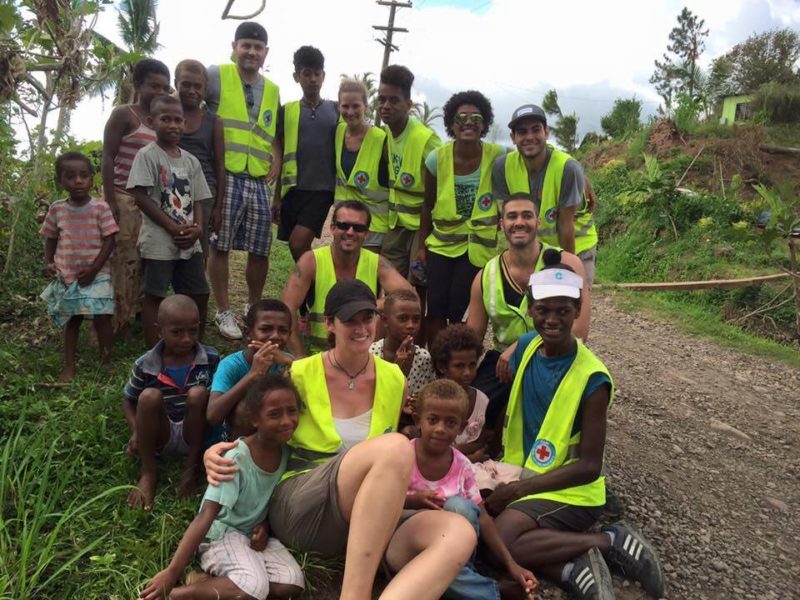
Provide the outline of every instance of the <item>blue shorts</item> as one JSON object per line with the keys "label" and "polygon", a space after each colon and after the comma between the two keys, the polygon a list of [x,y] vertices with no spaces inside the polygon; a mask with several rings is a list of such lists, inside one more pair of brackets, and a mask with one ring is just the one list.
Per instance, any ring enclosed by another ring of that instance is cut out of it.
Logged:
{"label": "blue shorts", "polygon": [[212,248],[224,252],[232,250],[240,250],[265,257],[269,255],[272,240],[269,189],[263,178],[254,178],[240,174],[227,173],[222,213],[222,222],[216,238],[212,237],[210,243]]}

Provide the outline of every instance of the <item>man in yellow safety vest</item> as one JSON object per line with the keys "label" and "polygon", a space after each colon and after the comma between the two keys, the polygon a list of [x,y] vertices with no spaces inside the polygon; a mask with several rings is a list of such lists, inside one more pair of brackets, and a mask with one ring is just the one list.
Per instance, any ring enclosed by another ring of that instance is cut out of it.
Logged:
{"label": "man in yellow safety vest", "polygon": [[232,339],[241,339],[242,333],[230,308],[228,294],[229,250],[243,250],[247,252],[246,280],[248,289],[248,302],[243,309],[245,315],[250,305],[261,299],[269,265],[268,260],[271,243],[270,184],[278,177],[281,161],[281,147],[275,138],[280,100],[278,86],[259,73],[268,53],[266,29],[256,22],[244,22],[237,27],[232,47],[235,62],[209,67],[206,101],[210,111],[222,119],[224,135],[225,197],[211,218],[217,234],[211,237],[208,271],[217,307],[215,321],[222,335]]}
{"label": "man in yellow safety vest", "polygon": [[520,480],[498,486],[486,500],[487,511],[496,516],[497,529],[514,557],[525,567],[563,585],[574,599],[611,600],[615,597],[609,568],[637,582],[655,599],[663,596],[664,580],[656,552],[642,536],[623,524],[614,524],[595,533],[589,532],[602,514],[607,497],[603,464],[608,406],[613,402],[614,386],[607,368],[572,332],[573,323],[581,311],[582,278],[561,261],[561,253],[551,247],[544,252],[544,267],[530,278],[531,314],[536,330],[519,338],[511,363],[515,375],[503,430],[504,464],[519,468]]}

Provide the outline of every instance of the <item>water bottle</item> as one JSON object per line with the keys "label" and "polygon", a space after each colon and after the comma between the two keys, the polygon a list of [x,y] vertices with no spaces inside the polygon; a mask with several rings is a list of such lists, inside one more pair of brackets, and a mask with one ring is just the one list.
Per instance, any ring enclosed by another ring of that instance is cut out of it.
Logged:
{"label": "water bottle", "polygon": [[422,286],[427,286],[427,272],[425,264],[418,260],[414,260],[411,264],[410,269],[416,278],[419,285]]}

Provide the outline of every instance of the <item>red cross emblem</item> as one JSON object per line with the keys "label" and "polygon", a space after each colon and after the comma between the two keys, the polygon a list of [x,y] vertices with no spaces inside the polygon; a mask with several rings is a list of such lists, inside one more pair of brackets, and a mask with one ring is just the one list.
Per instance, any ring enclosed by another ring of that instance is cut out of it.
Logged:
{"label": "red cross emblem", "polygon": [[541,445],[536,451],[537,456],[540,461],[544,462],[550,457],[551,453],[549,449],[545,445]]}
{"label": "red cross emblem", "polygon": [[545,467],[549,466],[554,462],[556,455],[555,447],[550,441],[543,439],[538,439],[534,444],[531,453],[531,457],[536,465],[540,467]]}

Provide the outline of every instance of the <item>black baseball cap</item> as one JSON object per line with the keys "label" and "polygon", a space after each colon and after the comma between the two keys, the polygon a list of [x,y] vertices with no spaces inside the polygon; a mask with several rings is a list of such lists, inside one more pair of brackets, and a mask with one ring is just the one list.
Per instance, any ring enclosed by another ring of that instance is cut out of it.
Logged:
{"label": "black baseball cap", "polygon": [[335,317],[342,321],[348,321],[359,312],[365,310],[377,312],[376,297],[368,286],[360,280],[356,279],[338,281],[329,291],[325,301],[324,315],[328,317]]}
{"label": "black baseball cap", "polygon": [[251,39],[261,41],[267,44],[268,38],[265,28],[261,25],[255,22],[243,22],[236,28],[234,40],[235,41],[242,39]]}
{"label": "black baseball cap", "polygon": [[547,120],[545,111],[539,106],[532,104],[527,104],[519,107],[513,112],[511,121],[508,124],[509,129],[513,130],[516,124],[521,120],[525,118],[532,118],[541,122],[547,128]]}

